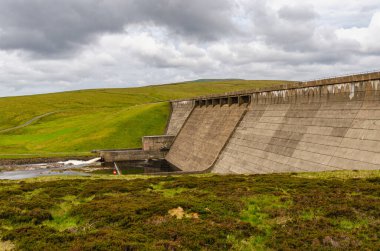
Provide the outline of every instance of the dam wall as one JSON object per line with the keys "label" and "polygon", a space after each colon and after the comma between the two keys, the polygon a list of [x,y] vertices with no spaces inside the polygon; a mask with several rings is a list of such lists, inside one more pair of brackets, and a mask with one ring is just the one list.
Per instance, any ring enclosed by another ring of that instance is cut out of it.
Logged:
{"label": "dam wall", "polygon": [[245,107],[234,104],[230,106],[226,105],[222,106],[195,107],[190,116],[180,131],[166,157],[167,161],[176,167],[184,171],[203,171],[212,167],[219,154],[241,119],[245,111]]}
{"label": "dam wall", "polygon": [[193,101],[191,100],[185,100],[181,101],[171,102],[171,113],[168,125],[166,130],[166,134],[169,135],[177,135],[179,131],[188,117],[191,112],[193,108]]}
{"label": "dam wall", "polygon": [[225,94],[219,96],[215,95],[193,99],[194,109],[183,125],[176,138],[166,158],[168,162],[184,171],[211,171],[217,173],[263,173],[321,171],[334,170],[357,170],[380,169],[380,72],[291,84],[276,87]]}
{"label": "dam wall", "polygon": [[145,151],[164,151],[169,150],[174,140],[175,136],[169,135],[157,135],[155,136],[144,136],[142,139],[142,143],[143,147],[142,150]]}

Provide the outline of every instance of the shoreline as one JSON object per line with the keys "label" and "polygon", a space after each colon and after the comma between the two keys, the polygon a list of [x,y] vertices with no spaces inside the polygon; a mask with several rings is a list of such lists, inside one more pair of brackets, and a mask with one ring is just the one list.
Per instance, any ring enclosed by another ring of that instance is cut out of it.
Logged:
{"label": "shoreline", "polygon": [[71,156],[67,157],[44,157],[30,158],[10,159],[0,159],[0,167],[5,166],[21,165],[38,164],[46,163],[46,164],[59,162],[63,161],[74,160],[81,160],[86,161],[94,158],[94,156]]}

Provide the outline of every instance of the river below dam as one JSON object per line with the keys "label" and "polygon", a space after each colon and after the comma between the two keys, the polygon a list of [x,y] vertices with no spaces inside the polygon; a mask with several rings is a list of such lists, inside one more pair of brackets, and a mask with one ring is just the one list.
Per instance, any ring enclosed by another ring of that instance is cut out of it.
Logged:
{"label": "river below dam", "polygon": [[105,168],[94,173],[111,174],[116,170],[115,163],[119,170],[122,175],[141,174],[151,174],[168,173],[172,172],[179,171],[174,169],[164,160],[152,160],[148,161],[129,161],[104,163],[102,166]]}
{"label": "river below dam", "polygon": [[80,172],[63,170],[59,168],[53,168],[55,169],[37,170],[28,170],[16,171],[0,172],[0,180],[4,179],[7,180],[17,180],[30,178],[34,178],[44,176],[89,176],[91,175],[83,172]]}
{"label": "river below dam", "polygon": [[114,163],[103,163],[99,162],[100,158],[96,158],[88,161],[76,160],[71,160],[63,162],[32,164],[12,165],[0,166],[0,180],[17,180],[47,176],[90,176],[93,174],[102,175],[122,175],[145,174],[153,174],[166,173],[175,171],[163,160],[149,161],[118,162]]}

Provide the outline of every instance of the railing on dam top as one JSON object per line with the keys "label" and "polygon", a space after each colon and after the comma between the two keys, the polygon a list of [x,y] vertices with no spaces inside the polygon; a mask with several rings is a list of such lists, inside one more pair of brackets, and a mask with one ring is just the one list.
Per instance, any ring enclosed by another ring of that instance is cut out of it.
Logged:
{"label": "railing on dam top", "polygon": [[265,93],[298,89],[313,87],[333,85],[347,83],[353,83],[363,81],[380,80],[380,71],[374,71],[353,75],[345,75],[337,77],[330,78],[320,79],[304,82],[299,82],[263,88],[247,90],[240,91],[221,94],[217,94],[205,96],[198,97],[190,99],[182,100],[174,100],[171,102],[192,102],[194,107],[202,107],[215,106],[219,105],[221,106],[226,105],[230,106],[234,104],[242,105],[244,104],[249,105],[252,101],[254,94]]}
{"label": "railing on dam top", "polygon": [[368,71],[358,72],[354,74],[345,74],[337,75],[325,76],[312,79],[301,81],[305,83],[310,82],[324,80],[328,80],[341,78],[346,77],[362,75],[366,75],[374,73],[379,73],[380,71],[380,69],[376,69],[378,70],[374,70]]}

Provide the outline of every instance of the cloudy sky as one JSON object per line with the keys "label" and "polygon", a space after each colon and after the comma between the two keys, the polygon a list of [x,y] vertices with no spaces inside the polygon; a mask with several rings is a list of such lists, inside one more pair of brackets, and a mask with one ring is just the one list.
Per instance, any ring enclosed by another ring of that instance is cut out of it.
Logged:
{"label": "cloudy sky", "polygon": [[284,79],[301,80],[380,69],[380,0],[297,0],[114,0],[0,0],[0,96],[20,95],[102,87],[123,87],[174,82],[204,78]]}

